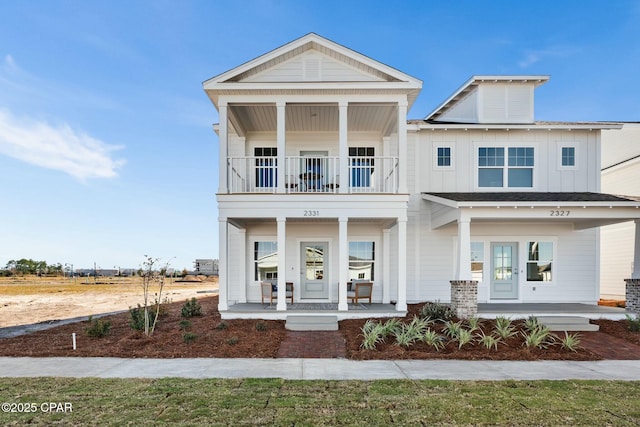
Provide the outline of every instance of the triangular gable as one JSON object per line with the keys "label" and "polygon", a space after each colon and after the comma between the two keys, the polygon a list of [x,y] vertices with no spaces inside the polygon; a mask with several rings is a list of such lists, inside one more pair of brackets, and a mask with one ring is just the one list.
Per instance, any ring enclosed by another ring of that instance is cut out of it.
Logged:
{"label": "triangular gable", "polygon": [[404,84],[409,88],[421,89],[422,81],[322,37],[312,32],[302,37],[226,72],[212,78],[203,83],[205,90],[209,90],[223,87],[233,83],[247,83],[251,82],[268,83],[299,82],[373,82]]}

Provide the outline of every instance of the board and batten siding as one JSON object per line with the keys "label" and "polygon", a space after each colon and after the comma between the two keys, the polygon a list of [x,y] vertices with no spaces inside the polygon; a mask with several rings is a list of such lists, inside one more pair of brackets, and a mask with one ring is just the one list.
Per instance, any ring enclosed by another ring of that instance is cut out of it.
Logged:
{"label": "board and batten siding", "polygon": [[264,82],[288,82],[315,81],[357,82],[366,81],[384,81],[380,78],[366,73],[351,67],[346,64],[321,53],[314,51],[294,57],[286,61],[255,75],[247,77],[243,82],[261,83]]}
{"label": "board and batten siding", "polygon": [[[416,156],[409,156],[409,171],[418,170],[408,175],[409,186],[419,192],[459,192],[482,191],[501,191],[496,188],[477,188],[477,151],[479,147],[502,147],[529,146],[535,148],[534,185],[532,189],[517,189],[517,191],[538,191],[542,192],[569,191],[577,192],[584,191],[598,192],[601,187],[597,165],[599,161],[599,140],[598,131],[537,130],[457,130],[438,130],[434,131],[426,130],[410,135],[409,142],[420,146],[415,150]],[[562,146],[575,147],[576,155],[576,167],[561,167],[561,150]],[[450,147],[452,151],[452,167],[437,167],[437,147]]]}

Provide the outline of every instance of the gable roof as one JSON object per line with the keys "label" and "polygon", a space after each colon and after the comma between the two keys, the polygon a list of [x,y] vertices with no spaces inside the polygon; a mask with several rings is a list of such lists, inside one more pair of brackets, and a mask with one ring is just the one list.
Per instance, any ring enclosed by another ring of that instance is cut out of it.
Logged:
{"label": "gable roof", "polygon": [[[416,98],[422,86],[422,81],[389,66],[313,33],[308,34],[223,73],[213,77],[203,82],[203,87],[215,105],[219,94],[240,90],[288,90],[294,89],[335,90],[354,89],[395,90],[408,94],[409,108]],[[367,76],[359,81],[355,79],[349,81],[347,86],[344,81],[268,81],[252,82],[252,78],[309,51],[315,52]]]}
{"label": "gable roof", "polygon": [[501,83],[533,83],[536,87],[547,82],[550,77],[545,75],[474,75],[449,97],[424,118],[427,121],[436,121],[441,116],[451,109],[461,100],[465,98],[468,94],[477,89],[479,85],[486,82]]}

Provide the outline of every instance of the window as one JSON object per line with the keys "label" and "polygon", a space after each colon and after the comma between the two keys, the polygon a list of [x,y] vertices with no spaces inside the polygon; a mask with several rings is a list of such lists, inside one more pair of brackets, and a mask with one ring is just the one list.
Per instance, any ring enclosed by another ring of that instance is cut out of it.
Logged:
{"label": "window", "polygon": [[502,188],[506,186],[512,188],[532,188],[533,186],[534,147],[508,147],[506,151],[508,156],[507,161],[507,166],[505,169],[505,147],[479,147],[478,154],[478,187],[497,187]]}
{"label": "window", "polygon": [[371,187],[371,179],[374,169],[374,159],[375,151],[374,147],[349,147],[350,187]]}
{"label": "window", "polygon": [[438,147],[437,150],[437,166],[440,167],[450,167],[451,165],[451,148],[449,147]]}
{"label": "window", "polygon": [[548,282],[552,280],[553,243],[549,242],[528,242],[527,275],[527,281],[541,281]]}
{"label": "window", "polygon": [[277,164],[277,147],[255,147],[254,151],[256,171],[256,187],[264,188],[267,187],[275,187],[277,184],[276,180],[277,176],[276,170]]}
{"label": "window", "polygon": [[471,242],[471,266],[472,280],[482,282],[483,278],[484,256],[484,242]]}
{"label": "window", "polygon": [[575,147],[562,147],[561,150],[561,165],[564,167],[571,167],[575,166]]}
{"label": "window", "polygon": [[349,280],[374,280],[375,247],[375,242],[369,241],[361,241],[357,242],[349,242]]}
{"label": "window", "polygon": [[266,281],[277,280],[278,257],[277,246],[277,242],[273,241],[254,242],[254,280],[259,281]]}

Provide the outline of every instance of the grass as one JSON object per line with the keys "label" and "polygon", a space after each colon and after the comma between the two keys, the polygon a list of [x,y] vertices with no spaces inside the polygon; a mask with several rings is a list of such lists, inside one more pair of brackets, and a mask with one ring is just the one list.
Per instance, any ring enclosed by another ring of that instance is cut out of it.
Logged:
{"label": "grass", "polygon": [[513,381],[491,382],[417,381],[402,380],[374,381],[296,381],[277,379],[134,379],[0,378],[0,395],[2,402],[28,403],[59,402],[72,404],[72,413],[0,413],[0,425],[155,425],[159,424],[235,426],[252,425],[376,426],[381,425],[550,425],[637,425],[640,421],[640,382],[582,381]]}

